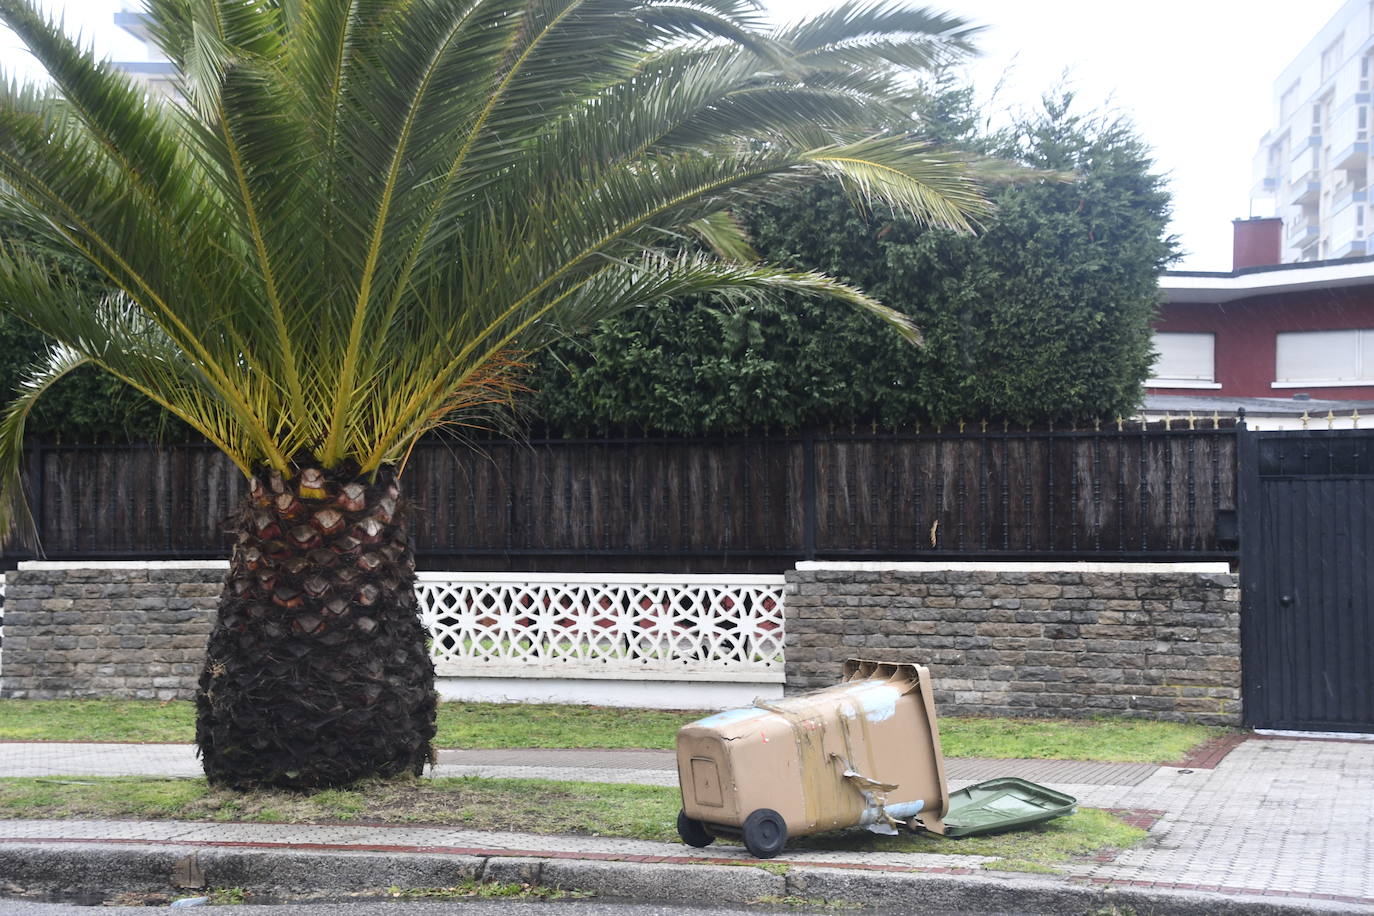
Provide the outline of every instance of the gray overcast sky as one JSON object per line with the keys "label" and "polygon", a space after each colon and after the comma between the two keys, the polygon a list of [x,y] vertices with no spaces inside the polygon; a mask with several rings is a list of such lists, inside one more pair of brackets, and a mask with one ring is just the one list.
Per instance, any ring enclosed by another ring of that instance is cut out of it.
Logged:
{"label": "gray overcast sky", "polygon": [[[1109,103],[1131,116],[1155,151],[1160,169],[1170,176],[1174,202],[1174,227],[1186,252],[1180,269],[1230,270],[1230,219],[1249,215],[1253,152],[1273,117],[1272,85],[1278,74],[1341,6],[1341,0],[1159,0],[1147,5],[1098,0],[963,0],[925,4],[952,11],[988,28],[980,42],[984,56],[970,70],[981,99],[986,100],[1000,80],[1004,88],[989,104],[989,115],[1031,104],[1065,72],[1086,107]],[[115,10],[139,8],[137,0],[44,0],[44,6],[62,12],[69,31],[82,33],[103,54],[125,59],[141,59],[142,45],[110,24]],[[764,0],[777,19],[793,19],[831,6],[834,0]],[[12,36],[0,32],[0,58],[7,72],[30,73]]]}

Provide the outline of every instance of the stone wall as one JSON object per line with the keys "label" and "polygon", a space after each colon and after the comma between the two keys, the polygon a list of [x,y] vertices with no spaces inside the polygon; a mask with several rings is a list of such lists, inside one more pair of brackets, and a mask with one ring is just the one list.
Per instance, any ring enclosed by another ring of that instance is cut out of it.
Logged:
{"label": "stone wall", "polygon": [[[916,661],[931,666],[941,714],[1081,716],[1103,713],[1231,725],[1240,723],[1239,591],[1236,577],[1214,564],[1194,564],[1188,569],[1129,564],[1006,564],[970,569],[971,564],[812,564],[786,574],[786,688],[791,692],[834,684],[847,657]],[[168,699],[193,697],[226,564],[183,560],[157,563],[25,563],[7,575],[0,696],[13,698],[124,697]]]}
{"label": "stone wall", "polygon": [[224,562],[192,561],[149,563],[21,563],[18,569],[6,574],[5,631],[0,686],[1,697],[41,699],[96,697],[175,699],[193,697],[226,568]]}
{"label": "stone wall", "polygon": [[[95,697],[168,699],[193,698],[227,565],[208,561],[130,562],[27,562],[6,576],[5,640],[0,650],[0,697],[40,699]],[[758,696],[774,698],[782,695],[781,670],[742,672],[727,665],[713,678],[694,671],[659,679],[631,669],[612,671],[592,657],[588,666],[527,664],[527,671],[460,665],[450,660],[435,685],[444,699],[464,701],[556,702],[679,709],[745,706]],[[422,573],[421,602],[438,602],[443,586],[474,581],[490,584],[491,574]],[[435,614],[435,625],[455,622],[448,611]],[[781,591],[781,577],[768,584],[774,595]],[[563,583],[579,576],[543,577]],[[451,593],[443,600],[462,607]],[[539,578],[522,574],[519,582]]]}
{"label": "stone wall", "polygon": [[834,684],[846,657],[913,661],[930,666],[939,712],[948,715],[1086,716],[1100,713],[1237,726],[1240,721],[1239,579],[1217,564],[945,564],[803,563],[786,575],[786,673],[789,692]]}

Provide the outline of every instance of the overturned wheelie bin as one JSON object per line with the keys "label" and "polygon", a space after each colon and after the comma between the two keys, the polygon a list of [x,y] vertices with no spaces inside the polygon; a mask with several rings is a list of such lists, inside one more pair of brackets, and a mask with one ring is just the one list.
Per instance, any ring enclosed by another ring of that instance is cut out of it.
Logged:
{"label": "overturned wheelie bin", "polygon": [[679,834],[686,844],[701,847],[719,836],[740,838],[751,853],[761,859],[778,855],[789,837],[857,826],[892,835],[899,826],[951,836],[980,834],[1021,827],[1073,812],[1076,799],[1022,780],[1002,777],[957,792],[953,807],[947,786],[928,668],[919,665],[849,660],[840,685],[777,701],[758,700],[753,707],[725,711],[682,727],[677,734],[677,762],[683,805],[678,821]]}

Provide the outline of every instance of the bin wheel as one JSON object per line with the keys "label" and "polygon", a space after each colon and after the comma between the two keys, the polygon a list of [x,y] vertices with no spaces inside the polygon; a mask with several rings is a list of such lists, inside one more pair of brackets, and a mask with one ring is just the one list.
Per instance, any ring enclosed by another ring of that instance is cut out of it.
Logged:
{"label": "bin wheel", "polygon": [[706,828],[702,822],[688,817],[684,810],[680,810],[677,820],[677,829],[680,837],[684,843],[690,846],[700,848],[710,845],[715,838]]}
{"label": "bin wheel", "polygon": [[750,853],[761,859],[772,858],[782,851],[787,839],[787,829],[783,817],[772,809],[757,809],[747,816],[742,828],[744,844]]}

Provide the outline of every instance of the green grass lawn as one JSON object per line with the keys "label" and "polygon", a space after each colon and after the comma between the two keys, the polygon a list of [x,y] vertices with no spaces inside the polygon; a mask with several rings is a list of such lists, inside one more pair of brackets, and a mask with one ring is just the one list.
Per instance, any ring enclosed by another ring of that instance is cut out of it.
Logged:
{"label": "green grass lawn", "polygon": [[[481,830],[624,837],[676,842],[675,819],[681,802],[677,788],[593,783],[481,778],[401,779],[367,783],[353,789],[311,793],[267,791],[243,793],[208,787],[203,779],[95,778],[0,778],[0,818],[164,819],[285,823],[335,823],[437,824]],[[861,829],[821,834],[794,840],[792,848],[893,851],[994,856],[1001,860],[988,867],[1024,871],[1050,870],[1058,863],[1108,848],[1123,849],[1141,841],[1147,834],[1104,811],[1083,808],[1074,815],[1016,833],[952,840],[926,835],[880,837]],[[744,850],[723,844],[722,852],[746,857]]]}
{"label": "green grass lawn", "polygon": [[8,741],[189,742],[194,739],[194,704],[189,701],[165,702],[137,700],[25,700],[0,699],[0,740]]}
{"label": "green grass lawn", "polygon": [[444,748],[492,748],[525,747],[575,748],[579,747],[672,749],[678,727],[711,713],[702,711],[676,711],[545,704],[502,704],[447,702],[439,705],[437,746]]}
{"label": "green grass lawn", "polygon": [[[938,720],[945,757],[1039,758],[1162,763],[1180,759],[1191,748],[1226,731],[1220,728],[1119,718],[1068,720],[949,717]],[[566,747],[670,749],[679,726],[708,713],[557,705],[512,705],[473,703],[441,703],[436,744],[443,748]],[[187,701],[59,700],[0,700],[0,740],[169,742],[184,743],[193,740],[194,705]]]}

